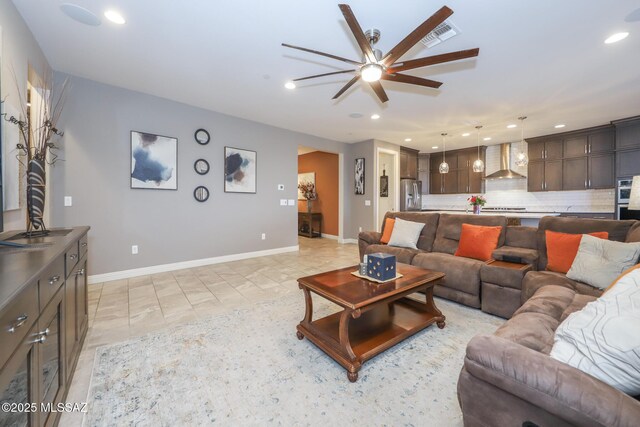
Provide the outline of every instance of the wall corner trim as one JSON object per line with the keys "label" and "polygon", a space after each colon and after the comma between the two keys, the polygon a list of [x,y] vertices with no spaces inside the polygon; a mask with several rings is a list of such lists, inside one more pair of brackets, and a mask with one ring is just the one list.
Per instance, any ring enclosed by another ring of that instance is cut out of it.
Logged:
{"label": "wall corner trim", "polygon": [[106,282],[116,280],[177,270],[234,261],[279,254],[290,252],[295,252],[299,250],[299,245],[284,247],[258,251],[227,255],[209,258],[193,260],[139,268],[94,275],[88,276],[88,283],[91,284]]}

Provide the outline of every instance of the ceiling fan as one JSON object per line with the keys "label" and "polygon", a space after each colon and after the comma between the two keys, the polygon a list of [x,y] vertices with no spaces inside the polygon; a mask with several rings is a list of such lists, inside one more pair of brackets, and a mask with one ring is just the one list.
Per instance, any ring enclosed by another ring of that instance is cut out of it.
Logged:
{"label": "ceiling fan", "polygon": [[479,48],[458,51],[399,62],[395,62],[424,37],[432,31],[453,13],[451,9],[444,6],[425,21],[387,53],[384,57],[381,51],[372,47],[380,39],[380,31],[374,28],[364,33],[348,4],[339,4],[340,9],[364,56],[363,61],[357,61],[318,51],[288,44],[282,42],[282,46],[307,52],[346,62],[357,68],[326,73],[294,79],[294,82],[332,75],[355,72],[357,74],[331,99],[336,99],[340,96],[361,78],[371,86],[382,103],[387,102],[388,98],[380,80],[386,80],[434,88],[439,88],[442,84],[441,82],[400,73],[402,71],[478,56]]}

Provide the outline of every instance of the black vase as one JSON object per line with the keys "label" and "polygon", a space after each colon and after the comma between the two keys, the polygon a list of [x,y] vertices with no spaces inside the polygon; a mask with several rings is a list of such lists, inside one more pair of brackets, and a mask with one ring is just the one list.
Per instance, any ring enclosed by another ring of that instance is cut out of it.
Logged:
{"label": "black vase", "polygon": [[28,161],[27,170],[27,207],[31,228],[38,230],[44,230],[45,228],[43,217],[45,202],[45,187],[46,181],[45,164],[44,160],[34,158]]}

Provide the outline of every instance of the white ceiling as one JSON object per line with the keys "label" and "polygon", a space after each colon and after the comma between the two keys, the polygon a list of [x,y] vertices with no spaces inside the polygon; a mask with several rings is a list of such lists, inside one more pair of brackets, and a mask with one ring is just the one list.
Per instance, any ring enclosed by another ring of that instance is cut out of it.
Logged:
{"label": "white ceiling", "polygon": [[[640,21],[625,22],[625,17],[640,7],[639,0],[565,0],[561,1],[519,0],[448,1],[402,0],[391,1],[351,0],[350,5],[363,28],[376,27],[383,33],[377,47],[386,52],[445,3],[455,12],[451,19],[463,33],[431,49],[418,44],[402,58],[409,59],[479,46],[480,57],[406,72],[444,82],[439,90],[383,81],[390,101],[382,105],[365,83],[358,83],[337,101],[330,100],[351,75],[310,80],[291,92],[282,86],[288,79],[349,68],[341,62],[281,47],[282,41],[358,60],[358,49],[335,2],[311,0],[177,1],[163,0],[78,0],[74,2],[100,15],[110,6],[119,9],[128,21],[121,27],[104,20],[101,26],[93,27],[75,22],[60,11],[61,0],[14,1],[54,69],[91,79],[276,126],[346,142],[354,142],[373,138],[409,146],[427,152],[440,143],[443,130],[453,136],[447,141],[447,149],[474,145],[473,126],[483,124],[482,136],[491,136],[489,144],[519,140],[520,129],[505,129],[521,115],[527,115],[525,136],[534,136],[604,124],[611,120],[640,114]],[[616,44],[606,46],[602,40],[617,31],[630,31],[630,37]],[[374,112],[383,117],[375,122],[368,118]],[[348,115],[357,111],[364,116],[355,120]],[[563,130],[553,129],[556,123],[567,123]],[[473,135],[464,139],[460,134],[469,131]]]}

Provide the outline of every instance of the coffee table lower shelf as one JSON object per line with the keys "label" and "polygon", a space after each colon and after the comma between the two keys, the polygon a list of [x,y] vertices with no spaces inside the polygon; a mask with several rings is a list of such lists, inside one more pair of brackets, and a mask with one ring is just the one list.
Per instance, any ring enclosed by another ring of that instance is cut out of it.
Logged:
{"label": "coffee table lower shelf", "polygon": [[323,318],[310,322],[302,321],[297,327],[297,334],[299,339],[306,337],[331,357],[347,369],[349,380],[353,382],[357,380],[360,367],[364,362],[436,322],[441,329],[445,326],[445,318],[442,314],[432,303],[431,295],[427,295],[427,301],[423,303],[406,297],[386,303],[380,304],[365,311],[346,309]]}

